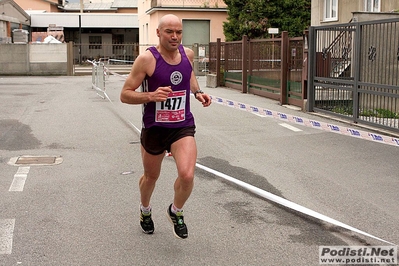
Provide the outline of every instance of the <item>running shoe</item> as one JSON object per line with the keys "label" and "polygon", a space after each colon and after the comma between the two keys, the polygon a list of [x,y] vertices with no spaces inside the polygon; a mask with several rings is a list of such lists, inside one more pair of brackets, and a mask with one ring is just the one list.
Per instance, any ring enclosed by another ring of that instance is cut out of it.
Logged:
{"label": "running shoe", "polygon": [[142,230],[145,234],[153,234],[154,230],[154,225],[153,221],[151,217],[151,212],[147,213],[144,213],[144,212],[140,210],[140,223]]}
{"label": "running shoe", "polygon": [[188,232],[186,224],[184,223],[184,219],[183,212],[177,212],[175,215],[171,210],[172,204],[168,207],[167,212],[167,216],[169,220],[172,224],[174,228],[173,229],[174,234],[177,238],[184,239],[188,237]]}

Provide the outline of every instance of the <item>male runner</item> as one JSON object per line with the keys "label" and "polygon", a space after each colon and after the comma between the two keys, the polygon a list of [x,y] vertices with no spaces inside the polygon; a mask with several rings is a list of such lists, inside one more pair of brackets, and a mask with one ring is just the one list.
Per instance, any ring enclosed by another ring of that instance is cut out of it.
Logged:
{"label": "male runner", "polygon": [[[150,234],[154,233],[154,224],[151,215],[151,209],[150,200],[157,180],[160,174],[161,166],[166,151],[170,151],[176,163],[178,175],[174,184],[174,198],[167,210],[167,215],[173,226],[175,236],[183,239],[189,237],[183,214],[183,207],[192,192],[197,151],[196,143],[194,138],[195,130],[194,118],[190,110],[190,91],[194,96],[205,108],[211,104],[211,98],[200,89],[192,67],[194,56],[193,51],[181,45],[182,35],[182,22],[177,16],[169,14],[161,18],[156,32],[160,43],[155,47],[151,47],[137,57],[130,73],[122,89],[120,98],[123,103],[132,104],[143,104],[143,126],[141,134],[141,149],[144,172],[139,181],[141,202],[140,207],[140,224],[144,233]],[[142,92],[137,91],[141,84]]]}

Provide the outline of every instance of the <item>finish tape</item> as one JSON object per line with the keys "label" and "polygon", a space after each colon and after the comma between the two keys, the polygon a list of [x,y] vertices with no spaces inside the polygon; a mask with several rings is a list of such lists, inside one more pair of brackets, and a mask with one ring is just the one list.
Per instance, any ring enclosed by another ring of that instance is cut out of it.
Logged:
{"label": "finish tape", "polygon": [[363,235],[369,237],[373,238],[380,241],[396,246],[396,245],[392,243],[372,235],[338,221],[329,217],[312,210],[280,197],[239,180],[227,175],[207,167],[200,164],[196,163],[196,167],[197,167],[222,178],[237,185],[244,188],[257,195],[279,204],[294,210],[321,220],[338,226]]}
{"label": "finish tape", "polygon": [[318,121],[287,114],[266,109],[234,101],[221,98],[222,97],[211,96],[212,100],[217,103],[255,114],[261,116],[268,117],[300,125],[314,128],[331,132],[367,140],[386,144],[395,146],[399,146],[399,138],[391,137],[379,134],[371,133],[351,128]]}

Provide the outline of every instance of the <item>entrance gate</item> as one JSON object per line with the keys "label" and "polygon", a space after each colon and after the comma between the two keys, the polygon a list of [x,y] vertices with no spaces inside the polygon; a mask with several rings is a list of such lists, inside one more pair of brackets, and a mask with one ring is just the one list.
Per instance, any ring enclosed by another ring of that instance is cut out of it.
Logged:
{"label": "entrance gate", "polygon": [[359,123],[391,130],[399,132],[399,19],[384,20],[352,23],[325,26],[311,27],[309,32],[308,111],[323,112]]}

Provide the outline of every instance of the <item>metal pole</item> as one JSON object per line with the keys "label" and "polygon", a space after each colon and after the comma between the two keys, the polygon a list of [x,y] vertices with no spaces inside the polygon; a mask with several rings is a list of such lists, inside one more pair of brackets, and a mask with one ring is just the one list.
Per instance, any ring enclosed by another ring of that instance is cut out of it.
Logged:
{"label": "metal pole", "polygon": [[315,100],[314,77],[316,74],[316,39],[317,35],[316,31],[314,27],[310,27],[309,29],[308,48],[308,63],[307,61],[308,67],[308,81],[307,88],[303,88],[307,90],[307,112],[313,112],[314,110]]}
{"label": "metal pole", "polygon": [[242,39],[242,93],[246,93],[248,92],[248,88],[247,79],[248,75],[247,70],[248,70],[247,61],[248,58],[247,55],[248,35],[244,35]]}
{"label": "metal pole", "polygon": [[84,5],[83,4],[83,0],[80,0],[80,6],[79,23],[79,64],[83,63],[82,62],[81,53],[82,44],[81,46],[82,43],[81,34],[82,33],[81,26],[81,14],[83,13],[83,9]]}
{"label": "metal pole", "polygon": [[79,15],[79,63],[80,65],[82,60],[81,55],[82,42],[81,35],[81,15]]}
{"label": "metal pole", "polygon": [[288,64],[288,45],[289,47],[288,33],[287,31],[283,31],[281,37],[281,75],[280,100],[280,104],[282,105],[287,103],[287,84]]}
{"label": "metal pole", "polygon": [[221,69],[220,71],[221,64],[220,59],[221,61],[221,39],[219,38],[217,38],[216,53],[216,85],[218,88],[221,84],[220,85],[220,81]]}

